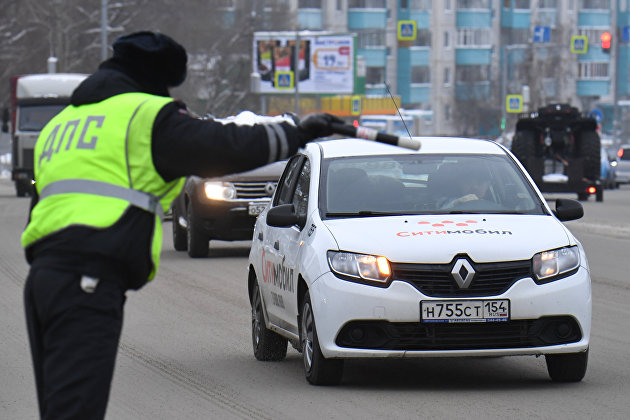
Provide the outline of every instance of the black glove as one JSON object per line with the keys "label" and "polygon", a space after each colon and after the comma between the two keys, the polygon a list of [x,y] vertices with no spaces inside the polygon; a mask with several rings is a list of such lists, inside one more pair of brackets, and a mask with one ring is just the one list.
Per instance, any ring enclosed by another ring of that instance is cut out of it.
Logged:
{"label": "black glove", "polygon": [[310,114],[300,121],[298,125],[298,129],[304,137],[305,143],[317,138],[330,136],[334,133],[331,128],[331,123],[345,124],[342,120],[335,116],[327,113],[313,113],[315,114]]}

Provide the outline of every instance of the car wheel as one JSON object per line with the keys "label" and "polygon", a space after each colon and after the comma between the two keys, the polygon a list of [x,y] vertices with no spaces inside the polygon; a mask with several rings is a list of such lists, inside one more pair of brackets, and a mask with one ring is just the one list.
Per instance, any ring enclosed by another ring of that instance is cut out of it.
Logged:
{"label": "car wheel", "polygon": [[264,361],[278,361],[282,360],[286,357],[287,351],[288,340],[276,333],[266,328],[265,323],[259,286],[256,284],[253,291],[252,306],[252,341],[254,354],[257,360]]}
{"label": "car wheel", "polygon": [[584,352],[568,354],[549,354],[545,356],[549,375],[554,382],[578,382],[582,380],[586,373],[588,360],[588,350]]}
{"label": "car wheel", "polygon": [[187,230],[181,227],[179,223],[180,213],[177,206],[173,206],[172,215],[172,225],[173,245],[175,250],[180,251],[186,251],[188,247],[187,238]]}
{"label": "car wheel", "polygon": [[321,352],[310,298],[310,294],[307,290],[302,307],[300,325],[300,336],[306,380],[313,385],[338,385],[342,380],[344,359],[326,359]]}
{"label": "car wheel", "polygon": [[207,257],[209,249],[209,238],[199,229],[195,229],[195,221],[192,212],[192,205],[187,206],[187,241],[188,255],[192,258],[198,258]]}

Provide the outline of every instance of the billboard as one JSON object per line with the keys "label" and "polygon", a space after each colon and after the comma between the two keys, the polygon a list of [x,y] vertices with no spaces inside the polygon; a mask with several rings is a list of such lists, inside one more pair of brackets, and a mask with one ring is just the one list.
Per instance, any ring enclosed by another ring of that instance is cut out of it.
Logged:
{"label": "billboard", "polygon": [[[254,72],[260,75],[260,93],[288,93],[295,92],[296,83],[300,93],[324,94],[342,94],[353,93],[354,73],[354,40],[352,35],[342,35],[318,34],[311,32],[306,32],[298,34],[290,32],[256,32],[254,36],[253,56]],[[299,59],[296,60],[296,43],[299,39],[298,49]]]}

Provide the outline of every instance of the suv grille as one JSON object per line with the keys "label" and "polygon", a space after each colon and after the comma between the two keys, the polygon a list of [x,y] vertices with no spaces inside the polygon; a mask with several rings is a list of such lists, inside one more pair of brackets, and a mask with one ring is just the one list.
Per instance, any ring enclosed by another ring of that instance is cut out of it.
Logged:
{"label": "suv grille", "polygon": [[437,297],[471,297],[499,295],[507,290],[519,279],[532,276],[530,260],[493,263],[475,263],[469,260],[476,273],[469,287],[465,289],[460,288],[451,274],[455,262],[459,257],[449,264],[428,264],[392,263],[392,279],[410,283],[426,296]]}
{"label": "suv grille", "polygon": [[[235,186],[237,193],[237,199],[251,199],[268,198],[272,196],[275,189],[277,185],[277,182],[234,182],[233,185]],[[268,183],[273,185],[273,190],[271,190],[267,187]]]}

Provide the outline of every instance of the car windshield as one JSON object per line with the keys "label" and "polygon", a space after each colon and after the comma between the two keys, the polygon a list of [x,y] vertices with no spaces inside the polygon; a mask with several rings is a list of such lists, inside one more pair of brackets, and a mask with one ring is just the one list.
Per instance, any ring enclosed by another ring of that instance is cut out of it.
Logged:
{"label": "car windshield", "polygon": [[390,155],[332,158],[324,161],[320,189],[320,210],[323,218],[347,217],[363,217],[387,215],[416,214],[496,213],[505,214],[546,214],[542,203],[515,163],[506,156],[492,155],[450,154],[432,155]]}

